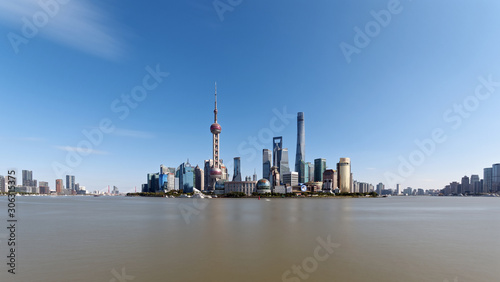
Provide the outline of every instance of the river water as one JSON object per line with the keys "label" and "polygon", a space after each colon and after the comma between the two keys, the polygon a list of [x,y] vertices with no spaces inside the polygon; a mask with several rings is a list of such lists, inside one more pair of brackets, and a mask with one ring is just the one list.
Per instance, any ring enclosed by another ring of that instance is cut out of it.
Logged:
{"label": "river water", "polygon": [[7,242],[7,197],[0,197],[0,281],[100,281],[113,282],[136,281],[411,281],[500,281],[500,198],[475,197],[403,197],[348,199],[183,199],[73,196],[75,197],[17,197],[16,250],[16,275],[8,274],[7,257],[9,253]]}

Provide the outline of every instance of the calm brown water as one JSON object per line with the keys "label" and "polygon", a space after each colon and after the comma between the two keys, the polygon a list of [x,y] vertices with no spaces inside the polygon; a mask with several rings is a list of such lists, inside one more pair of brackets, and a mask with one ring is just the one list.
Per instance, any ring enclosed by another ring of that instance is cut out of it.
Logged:
{"label": "calm brown water", "polygon": [[[18,224],[16,232],[18,243],[16,275],[7,274],[6,258],[7,252],[6,233],[7,197],[0,197],[0,281],[104,281],[109,282],[136,281],[441,281],[500,281],[500,198],[397,197],[374,199],[273,199],[269,201],[253,199],[208,199],[195,202],[191,199],[157,199],[114,197],[18,197]],[[319,241],[328,241],[329,236],[332,246],[324,250]],[[298,265],[300,273],[293,273]]]}

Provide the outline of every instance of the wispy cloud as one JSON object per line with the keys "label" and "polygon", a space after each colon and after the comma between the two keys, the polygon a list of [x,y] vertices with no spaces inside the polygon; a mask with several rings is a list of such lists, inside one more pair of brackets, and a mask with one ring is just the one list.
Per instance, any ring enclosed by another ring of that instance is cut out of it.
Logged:
{"label": "wispy cloud", "polygon": [[24,18],[33,23],[33,18],[43,13],[48,16],[48,20],[46,24],[37,28],[37,35],[41,36],[78,50],[108,59],[117,59],[123,56],[125,52],[125,47],[121,38],[124,34],[123,30],[120,30],[119,24],[113,21],[109,15],[94,4],[84,0],[70,1],[66,4],[62,4],[57,1],[52,2],[56,4],[44,9],[39,3],[51,2],[52,1],[26,0],[18,0],[0,1],[0,20],[10,24],[13,28],[12,32],[17,34],[23,36]]}
{"label": "wispy cloud", "polygon": [[76,152],[84,154],[90,154],[105,155],[109,154],[109,152],[85,148],[78,147],[64,146],[56,146],[57,149],[69,152]]}
{"label": "wispy cloud", "polygon": [[376,168],[371,167],[369,167],[365,169],[369,170],[376,170]]}
{"label": "wispy cloud", "polygon": [[118,128],[109,134],[125,137],[140,138],[149,139],[155,137],[152,133],[141,131],[130,130],[124,129],[118,129]]}

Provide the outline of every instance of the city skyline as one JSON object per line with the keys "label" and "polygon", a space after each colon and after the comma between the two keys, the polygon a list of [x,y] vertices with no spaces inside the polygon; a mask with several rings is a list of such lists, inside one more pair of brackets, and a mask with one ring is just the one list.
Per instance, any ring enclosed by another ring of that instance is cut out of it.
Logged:
{"label": "city skyline", "polygon": [[[367,24],[374,21],[374,15],[387,8],[387,1],[366,1],[363,8],[351,3],[320,3],[305,6],[297,2],[269,3],[263,11],[257,3],[246,3],[225,14],[222,21],[210,3],[195,1],[181,4],[161,3],[142,7],[143,13],[130,18],[140,3],[124,3],[117,7],[83,1],[69,3],[27,43],[20,44],[16,53],[7,37],[0,46],[2,63],[0,89],[5,107],[0,116],[6,123],[0,136],[2,160],[0,176],[11,168],[33,171],[33,179],[48,182],[52,190],[56,179],[65,179],[65,175],[73,175],[90,190],[107,190],[108,185],[116,186],[126,193],[143,184],[145,174],[157,171],[160,164],[176,167],[188,158],[194,166],[202,166],[211,155],[210,134],[206,127],[211,116],[213,82],[218,81],[220,115],[219,119],[224,128],[221,157],[231,174],[233,157],[241,157],[241,176],[251,176],[255,168],[261,179],[262,149],[272,149],[272,137],[281,136],[289,155],[288,166],[294,168],[297,135],[296,114],[302,111],[307,118],[305,134],[306,163],[321,158],[326,159],[327,168],[334,169],[339,157],[349,157],[356,180],[374,184],[382,182],[391,189],[384,174],[390,172],[397,175],[401,162],[423,156],[401,181],[401,187],[440,189],[459,176],[476,174],[482,176],[482,169],[498,162],[500,150],[495,142],[500,135],[494,122],[498,103],[499,60],[496,49],[500,39],[494,37],[500,3],[480,6],[465,2],[448,15],[432,12],[423,3],[403,2],[387,24],[361,48],[356,43]],[[40,9],[36,1],[0,3],[0,34],[23,34],[23,17],[31,18]],[[360,49],[346,60],[342,42]],[[61,37],[59,31],[70,25],[79,36]],[[435,3],[432,10],[439,11],[449,8],[445,3]],[[77,146],[84,141],[90,142],[91,148],[85,152]],[[420,21],[419,14],[427,14],[425,23]],[[84,13],[90,10],[99,11],[93,16]]]}
{"label": "city skyline", "polygon": [[[288,149],[283,147],[283,136],[274,136],[271,148],[273,148],[273,155],[272,160],[275,166],[277,165],[280,170],[280,167],[283,162],[282,160],[283,152],[285,152],[284,156],[286,156],[286,169],[285,174],[290,172],[288,165]],[[211,125],[210,129],[213,135],[213,156],[218,156],[214,159],[219,159],[218,152],[219,149],[217,145],[219,144],[218,137],[221,131],[221,126],[217,122],[217,85],[215,85],[215,99],[214,120],[214,124]],[[486,171],[490,169],[490,180],[489,185],[493,185],[490,183],[499,183],[500,176],[500,164],[492,164],[492,168],[484,168],[484,179],[482,179],[477,175],[471,173],[471,178],[475,177],[479,177],[481,180],[481,190],[478,192],[485,192],[489,191],[492,192],[491,188],[482,188],[482,181],[485,180],[485,185],[488,186],[487,182]],[[425,190],[437,190],[448,191],[448,194],[455,194],[460,194],[460,188],[464,192],[463,184],[464,178],[462,178],[462,184],[455,181],[450,183],[450,185],[445,185],[445,188],[441,189],[437,187],[423,189]],[[306,143],[302,141],[305,138],[301,138],[299,133],[304,131],[304,112],[297,112],[297,152],[299,152],[299,144],[300,141],[302,144]],[[314,164],[312,168],[314,168],[314,173],[316,177],[320,174],[322,179],[322,173],[327,169],[332,169],[332,167],[326,165],[326,159],[319,158],[314,160]],[[37,187],[37,179],[33,179],[33,171],[29,170],[22,170],[22,186],[32,186]],[[69,191],[75,190],[75,175],[65,175],[66,180],[64,183],[64,187]],[[241,157],[234,157],[234,164],[238,164],[234,168],[234,172],[238,171],[240,173],[238,175],[241,179]],[[189,167],[191,174],[188,179],[192,178],[194,171],[194,167],[191,166],[188,159],[187,163],[181,163],[179,167],[180,171],[183,171],[186,164]],[[353,182],[372,186],[373,191],[373,184],[364,182],[359,182],[353,179],[352,172],[350,174],[350,181],[351,183],[348,189],[353,192],[354,187],[351,187]],[[400,194],[403,190],[400,183],[396,183],[394,187],[388,186],[387,189],[396,191],[396,195]],[[267,154],[270,154],[269,149],[263,149],[263,159],[262,168],[265,170],[267,166],[265,163]],[[346,160],[349,164],[349,171],[351,171],[349,158],[340,158],[340,161]],[[154,172],[152,173],[148,173],[148,185],[151,185],[150,175],[156,174]],[[159,177],[161,175],[162,169],[165,169],[162,163],[160,166],[160,172]],[[49,189],[53,191],[58,191],[57,186],[57,182],[60,179],[56,179],[56,189]],[[343,191],[342,190],[340,182],[340,176],[339,178],[339,190]],[[318,170],[318,166],[321,162],[321,168],[322,169]],[[336,167],[338,174],[339,168],[339,163]],[[415,191],[423,188],[419,187],[420,188],[413,188]],[[103,191],[107,189],[99,189],[95,191]],[[134,186],[134,191],[137,191],[137,186]],[[214,190],[214,188],[210,186],[209,190]],[[109,190],[110,184],[105,187]],[[194,187],[194,182],[193,182],[190,187]],[[212,158],[209,163],[213,164]],[[381,184],[385,186],[384,182],[378,184]],[[303,146],[305,151],[305,145],[301,146],[302,148]],[[180,184],[183,187],[181,179]],[[451,184],[451,193],[449,191]],[[154,181],[158,182],[159,178]],[[454,186],[455,182],[458,187]],[[221,164],[218,165],[221,166],[226,167]],[[245,177],[251,178],[249,175]],[[319,182],[323,182],[321,178]],[[169,184],[173,186],[172,182]],[[493,192],[497,190],[494,188]],[[157,186],[161,188],[161,185]],[[409,186],[408,189],[412,189]],[[131,190],[127,192],[133,192]],[[49,183],[47,182],[41,182],[44,183]],[[233,173],[233,178],[235,176]],[[197,167],[199,169],[198,164]],[[264,178],[264,176],[260,178]]]}

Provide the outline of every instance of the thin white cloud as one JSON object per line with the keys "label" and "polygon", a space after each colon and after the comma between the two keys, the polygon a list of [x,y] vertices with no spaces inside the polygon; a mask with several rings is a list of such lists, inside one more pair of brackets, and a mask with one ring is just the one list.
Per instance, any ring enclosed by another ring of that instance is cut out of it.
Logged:
{"label": "thin white cloud", "polygon": [[155,137],[152,133],[141,131],[130,130],[124,129],[118,129],[118,128],[114,130],[110,134],[118,136],[126,137],[139,138],[149,139]]}
{"label": "thin white cloud", "polygon": [[[124,33],[120,31],[119,24],[113,21],[109,15],[88,1],[82,0],[73,0],[63,5],[57,1],[21,0],[10,0],[6,1],[2,0],[0,3],[0,19],[13,27],[12,32],[24,37],[23,30],[24,24],[23,17],[32,23],[34,18],[43,14],[49,15],[47,23],[38,28],[38,31],[34,37],[40,36],[68,46],[75,49],[101,57],[114,60],[123,56],[125,52],[125,47],[121,38]],[[49,6],[44,9],[39,3],[57,3],[57,6]]]}
{"label": "thin white cloud", "polygon": [[376,168],[371,167],[369,167],[365,169],[369,170],[376,170]]}
{"label": "thin white cloud", "polygon": [[109,152],[85,148],[78,147],[64,146],[56,146],[57,149],[69,152],[76,152],[84,154],[90,154],[105,155],[109,154]]}

